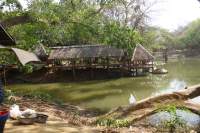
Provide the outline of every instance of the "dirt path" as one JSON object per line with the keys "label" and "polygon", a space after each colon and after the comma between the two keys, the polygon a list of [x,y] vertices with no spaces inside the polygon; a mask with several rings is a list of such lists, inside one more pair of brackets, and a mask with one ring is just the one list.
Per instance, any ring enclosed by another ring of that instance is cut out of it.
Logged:
{"label": "dirt path", "polygon": [[70,125],[68,122],[61,119],[57,117],[50,115],[49,114],[49,118],[46,124],[42,124],[24,125],[19,125],[16,120],[8,120],[6,124],[5,131],[5,133],[99,133],[100,131],[100,129],[84,126],[77,127],[77,126]]}

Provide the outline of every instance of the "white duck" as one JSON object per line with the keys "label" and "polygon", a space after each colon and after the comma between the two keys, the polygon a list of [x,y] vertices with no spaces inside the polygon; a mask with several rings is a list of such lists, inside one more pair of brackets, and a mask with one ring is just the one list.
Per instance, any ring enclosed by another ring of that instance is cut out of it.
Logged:
{"label": "white duck", "polygon": [[132,105],[136,104],[136,98],[132,95],[134,94],[130,94],[129,103],[130,104],[134,104]]}

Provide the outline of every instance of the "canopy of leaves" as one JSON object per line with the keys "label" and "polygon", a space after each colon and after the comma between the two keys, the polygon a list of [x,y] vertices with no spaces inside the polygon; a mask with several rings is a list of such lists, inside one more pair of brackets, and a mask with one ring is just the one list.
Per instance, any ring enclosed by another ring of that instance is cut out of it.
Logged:
{"label": "canopy of leaves", "polygon": [[176,47],[177,41],[173,34],[168,31],[167,30],[155,27],[149,27],[149,29],[148,27],[144,33],[143,38],[143,44],[144,44],[148,47],[154,49],[163,49],[167,48],[168,49]]}
{"label": "canopy of leaves", "polygon": [[180,44],[180,46],[183,48],[200,48],[200,19],[199,19],[197,20],[196,20],[192,22],[184,28],[183,27],[182,31],[179,31],[178,35],[179,39],[178,37]]}
{"label": "canopy of leaves", "polygon": [[[110,45],[127,50],[128,52],[132,52],[132,50],[137,43],[149,42],[147,40],[150,35],[146,35],[145,39],[141,34],[143,30],[141,30],[145,25],[145,21],[147,17],[147,13],[150,8],[146,3],[144,0],[119,0],[121,1],[115,0],[60,0],[58,3],[53,0],[29,0],[27,9],[23,9],[19,1],[17,0],[3,0],[3,2],[0,2],[0,18],[3,22],[7,20],[12,21],[12,18],[18,16],[28,15],[30,20],[25,23],[23,19],[20,25],[18,21],[18,24],[11,27],[7,27],[7,29],[16,40],[17,44],[17,47],[27,50],[31,49],[41,43],[46,46],[69,45],[99,44]],[[17,20],[13,20],[13,24],[14,22]],[[151,34],[150,32],[145,34]]]}

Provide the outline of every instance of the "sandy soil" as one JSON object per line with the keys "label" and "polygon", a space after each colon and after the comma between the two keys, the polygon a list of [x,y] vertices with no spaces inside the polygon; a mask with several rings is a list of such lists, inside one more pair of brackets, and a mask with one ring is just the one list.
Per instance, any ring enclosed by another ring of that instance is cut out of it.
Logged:
{"label": "sandy soil", "polygon": [[75,126],[71,125],[66,121],[54,116],[48,114],[49,118],[46,124],[36,124],[36,123],[32,125],[19,125],[16,120],[8,120],[6,124],[5,131],[3,132],[8,133],[96,133],[101,131],[99,129],[85,126]]}

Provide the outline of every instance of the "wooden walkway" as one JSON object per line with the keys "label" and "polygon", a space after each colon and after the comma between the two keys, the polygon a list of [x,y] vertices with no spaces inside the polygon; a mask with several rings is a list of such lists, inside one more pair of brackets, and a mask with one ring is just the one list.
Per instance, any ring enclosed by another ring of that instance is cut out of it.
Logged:
{"label": "wooden walkway", "polygon": [[137,76],[138,75],[138,71],[141,70],[143,72],[147,70],[148,71],[152,70],[153,68],[153,63],[149,64],[137,64],[137,65],[132,63],[128,63],[124,64],[120,63],[114,63],[110,64],[89,64],[91,65],[85,64],[79,64],[59,65],[55,65],[55,64],[51,66],[47,66],[47,67],[50,71],[54,71],[59,69],[64,70],[71,70],[73,72],[73,76],[75,79],[76,75],[76,71],[79,70],[90,70],[92,76],[95,70],[100,69],[110,72],[115,71],[119,71],[123,77],[123,75],[133,75]]}

